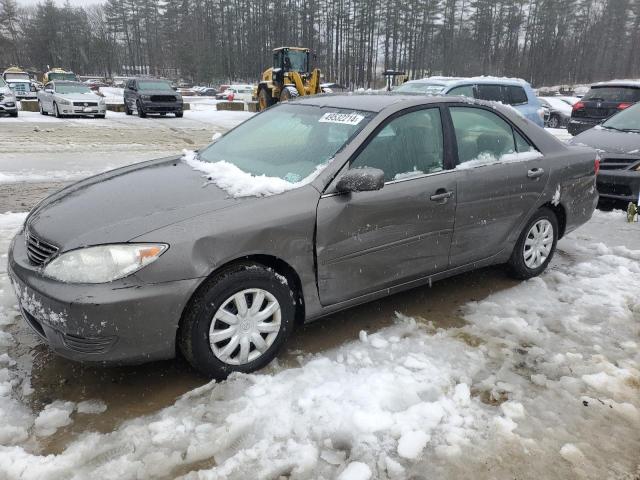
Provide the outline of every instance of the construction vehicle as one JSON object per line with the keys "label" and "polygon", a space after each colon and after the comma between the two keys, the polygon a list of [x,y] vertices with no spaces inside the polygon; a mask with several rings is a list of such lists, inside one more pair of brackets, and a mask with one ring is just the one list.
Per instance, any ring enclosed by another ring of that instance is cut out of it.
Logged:
{"label": "construction vehicle", "polygon": [[258,101],[258,110],[261,111],[280,101],[286,101],[299,96],[315,95],[322,92],[320,84],[320,69],[310,69],[310,52],[309,48],[293,47],[281,47],[273,50],[273,67],[266,70],[263,74],[254,94]]}
{"label": "construction vehicle", "polygon": [[44,74],[43,79],[43,83],[47,83],[54,80],[58,80],[79,81],[78,77],[75,73],[59,68],[53,68]]}

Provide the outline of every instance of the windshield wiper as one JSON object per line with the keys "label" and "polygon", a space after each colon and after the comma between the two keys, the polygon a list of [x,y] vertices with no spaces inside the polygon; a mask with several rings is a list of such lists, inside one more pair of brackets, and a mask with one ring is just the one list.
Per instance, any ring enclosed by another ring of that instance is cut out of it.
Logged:
{"label": "windshield wiper", "polygon": [[625,133],[640,133],[640,129],[624,128],[618,128],[602,124],[601,127],[607,129],[609,129]]}

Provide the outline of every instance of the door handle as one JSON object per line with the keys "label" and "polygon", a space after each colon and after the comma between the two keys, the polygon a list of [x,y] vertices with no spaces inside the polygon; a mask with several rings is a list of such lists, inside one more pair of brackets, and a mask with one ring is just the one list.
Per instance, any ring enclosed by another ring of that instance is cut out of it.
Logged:
{"label": "door handle", "polygon": [[544,173],[544,169],[542,168],[535,168],[528,170],[527,175],[528,178],[535,179],[540,177],[545,174]]}
{"label": "door handle", "polygon": [[447,200],[452,197],[453,193],[453,191],[445,191],[447,190],[441,188],[436,191],[436,193],[430,196],[430,200],[432,201],[446,203]]}

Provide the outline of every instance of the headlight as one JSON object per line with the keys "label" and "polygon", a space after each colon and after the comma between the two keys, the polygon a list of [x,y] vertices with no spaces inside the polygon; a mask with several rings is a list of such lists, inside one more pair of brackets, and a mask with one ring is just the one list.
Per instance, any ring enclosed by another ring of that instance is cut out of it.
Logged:
{"label": "headlight", "polygon": [[63,105],[71,105],[72,102],[68,100],[60,98],[61,99],[57,99],[57,102]]}
{"label": "headlight", "polygon": [[63,254],[56,258],[44,268],[43,275],[63,282],[74,283],[105,283],[125,277],[135,272],[156,260],[169,246],[165,244],[114,244],[77,249]]}
{"label": "headlight", "polygon": [[144,100],[150,100],[151,98],[151,96],[149,95],[141,95],[141,98]]}

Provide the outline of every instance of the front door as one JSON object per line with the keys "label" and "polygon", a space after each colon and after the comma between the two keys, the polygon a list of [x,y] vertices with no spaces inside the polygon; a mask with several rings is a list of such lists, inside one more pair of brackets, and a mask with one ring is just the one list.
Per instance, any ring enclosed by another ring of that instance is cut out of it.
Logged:
{"label": "front door", "polygon": [[457,184],[457,205],[454,234],[451,247],[451,266],[456,267],[487,258],[500,252],[508,238],[531,214],[548,181],[549,175],[549,165],[542,155],[507,121],[489,109],[470,106],[457,106],[449,108],[454,129],[458,154],[458,164],[455,168]]}
{"label": "front door", "polygon": [[439,108],[434,107],[414,111],[394,117],[373,134],[364,148],[351,162],[350,168],[367,167],[379,168],[385,172],[385,185],[380,191],[325,195],[320,200],[317,213],[317,238],[318,286],[321,304],[328,305],[347,300],[432,274],[447,269],[450,243],[453,231],[456,199],[456,184],[453,172],[445,170],[445,152],[442,126]]}

